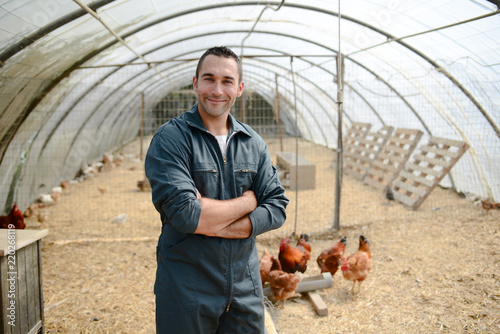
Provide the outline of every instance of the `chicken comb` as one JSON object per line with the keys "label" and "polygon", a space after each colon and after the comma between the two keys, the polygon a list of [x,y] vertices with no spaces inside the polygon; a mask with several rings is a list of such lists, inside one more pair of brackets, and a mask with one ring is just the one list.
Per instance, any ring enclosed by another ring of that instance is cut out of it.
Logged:
{"label": "chicken comb", "polygon": [[14,203],[12,209],[13,214],[16,216],[22,216],[24,218],[23,214],[22,213],[15,202]]}

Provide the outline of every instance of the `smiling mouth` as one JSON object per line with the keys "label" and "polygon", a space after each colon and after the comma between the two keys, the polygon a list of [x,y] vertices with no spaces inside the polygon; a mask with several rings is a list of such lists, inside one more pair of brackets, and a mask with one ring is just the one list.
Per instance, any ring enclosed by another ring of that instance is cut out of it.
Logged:
{"label": "smiling mouth", "polygon": [[224,100],[219,99],[207,98],[207,99],[207,100],[213,103],[221,103],[226,101]]}

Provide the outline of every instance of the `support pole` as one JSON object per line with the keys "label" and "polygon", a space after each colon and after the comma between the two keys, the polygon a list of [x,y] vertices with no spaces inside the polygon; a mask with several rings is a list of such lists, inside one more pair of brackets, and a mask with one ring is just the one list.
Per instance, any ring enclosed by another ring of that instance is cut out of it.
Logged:
{"label": "support pole", "polygon": [[140,134],[140,160],[143,160],[143,146],[144,128],[144,92],[141,92],[141,115]]}
{"label": "support pole", "polygon": [[246,114],[245,99],[246,95],[244,90],[243,93],[240,98],[240,105],[241,117],[241,121],[244,123],[246,123]]}
{"label": "support pole", "polygon": [[275,73],[275,85],[276,89],[275,100],[275,112],[277,120],[279,137],[280,146],[280,150],[282,153],[283,149],[282,126],[281,121],[280,109],[279,100],[278,75],[279,74]]}
{"label": "support pole", "polygon": [[343,167],[343,137],[342,132],[343,96],[344,62],[344,57],[341,52],[341,5],[339,0],[338,5],[338,53],[336,57],[337,59],[337,84],[338,124],[337,128],[338,134],[336,161],[336,177],[335,200],[334,219],[332,229],[338,231],[340,230],[340,206],[342,185]]}
{"label": "support pole", "polygon": [[343,137],[342,133],[343,93],[343,76],[344,68],[343,55],[339,53],[337,56],[337,80],[338,90],[337,94],[338,114],[338,137],[337,144],[336,167],[336,177],[335,200],[335,205],[334,220],[332,228],[337,231],[340,230],[340,206],[342,185],[343,169]]}
{"label": "support pole", "polygon": [[295,80],[295,76],[293,66],[293,56],[290,57],[290,62],[292,79],[294,95],[295,122],[295,187],[296,185],[295,194],[295,212],[294,229],[293,234],[295,237],[296,233],[298,220],[298,207],[299,177],[298,168],[299,146],[299,141],[298,119],[297,100],[297,96]]}

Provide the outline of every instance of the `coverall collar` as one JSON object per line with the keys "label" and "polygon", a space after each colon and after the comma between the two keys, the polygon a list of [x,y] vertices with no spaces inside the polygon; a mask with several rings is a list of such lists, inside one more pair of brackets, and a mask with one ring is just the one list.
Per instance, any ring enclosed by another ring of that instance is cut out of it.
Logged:
{"label": "coverall collar", "polygon": [[[197,128],[204,132],[208,132],[199,114],[198,107],[198,103],[197,101],[190,111],[186,112],[186,121],[189,126]],[[229,113],[230,127],[229,134],[234,133],[241,132],[245,134],[250,137],[252,137],[251,133],[243,126]]]}

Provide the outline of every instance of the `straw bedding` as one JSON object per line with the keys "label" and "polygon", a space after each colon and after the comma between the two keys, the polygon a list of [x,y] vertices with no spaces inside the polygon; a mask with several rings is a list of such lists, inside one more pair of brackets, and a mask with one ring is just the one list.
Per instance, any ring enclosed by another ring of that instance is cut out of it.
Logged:
{"label": "straw bedding", "polygon": [[[437,188],[418,210],[414,211],[398,203],[387,201],[381,193],[349,177],[344,177],[342,192],[341,229],[337,232],[330,230],[334,191],[331,186],[320,200],[308,195],[308,191],[299,192],[299,210],[295,229],[295,204],[288,207],[288,219],[283,228],[258,237],[259,253],[266,247],[276,255],[280,239],[295,232],[309,234],[313,252],[306,276],[320,273],[315,260],[320,251],[347,235],[347,254],[356,250],[360,233],[372,242],[373,269],[357,295],[350,293],[352,283],[344,280],[340,272],[335,275],[332,287],[318,292],[328,306],[329,316],[319,318],[305,296],[289,300],[284,309],[269,309],[279,333],[432,333],[439,332],[493,333],[500,332],[500,209],[487,213],[480,207],[448,190]],[[42,254],[46,333],[154,333],[154,301],[153,286],[156,265],[155,256],[156,241],[160,232],[159,217],[151,203],[151,193],[138,191],[135,183],[144,177],[142,162],[126,159],[120,166],[65,189],[60,200],[53,205],[40,209],[48,218],[44,223],[38,223],[35,218],[28,218],[28,228],[49,228],[49,234],[43,241]],[[333,177],[329,158],[317,162],[318,178]],[[325,150],[308,143],[301,143],[301,151],[311,160]],[[137,153],[137,142],[123,148],[124,153]],[[110,221],[124,212],[128,218],[123,224]],[[107,189],[103,196],[97,189],[97,185]],[[286,191],[289,197],[295,199],[295,191]],[[276,142],[269,145],[271,151],[276,150]],[[316,182],[319,188],[326,182]]]}

